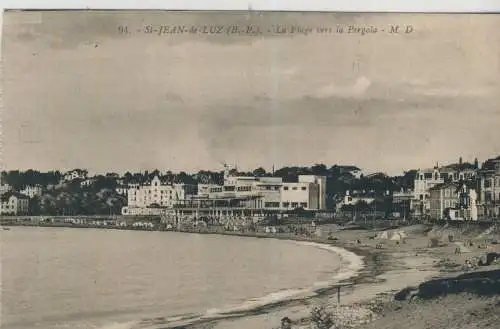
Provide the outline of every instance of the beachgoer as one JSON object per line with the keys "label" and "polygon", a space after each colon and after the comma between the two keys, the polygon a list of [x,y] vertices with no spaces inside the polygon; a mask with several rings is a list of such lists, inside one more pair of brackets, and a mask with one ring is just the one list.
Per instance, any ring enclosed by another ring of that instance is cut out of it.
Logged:
{"label": "beachgoer", "polygon": [[285,317],[281,319],[281,325],[280,329],[291,329],[292,327],[292,323],[290,319],[291,318]]}

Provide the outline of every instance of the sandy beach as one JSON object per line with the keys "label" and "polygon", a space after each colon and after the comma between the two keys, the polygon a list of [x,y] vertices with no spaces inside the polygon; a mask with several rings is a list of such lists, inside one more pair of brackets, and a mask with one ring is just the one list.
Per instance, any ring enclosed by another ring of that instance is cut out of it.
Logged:
{"label": "sandy beach", "polygon": [[[317,225],[313,230],[310,224],[302,224],[300,233],[288,231],[290,227],[282,226],[277,233],[266,233],[262,226],[255,232],[231,232],[216,227],[182,230],[187,233],[226,235],[256,238],[267,238],[291,240],[296,243],[328,250],[341,256],[342,264],[339,270],[330,281],[318,286],[314,293],[297,294],[291,298],[277,294],[275,303],[271,303],[267,300],[251,302],[230,310],[228,314],[207,314],[200,319],[160,322],[154,327],[159,329],[176,328],[190,329],[279,328],[281,319],[285,317],[291,318],[293,329],[316,328],[311,320],[311,310],[319,306],[324,313],[328,313],[338,329],[349,328],[371,329],[380,328],[411,328],[422,329],[500,328],[500,262],[494,262],[486,266],[474,266],[468,269],[463,267],[468,260],[475,264],[488,253],[500,253],[500,230],[497,226],[463,225],[404,225],[397,227],[373,228],[334,224]],[[349,284],[341,288],[339,305],[337,290],[332,284]]]}
{"label": "sandy beach", "polygon": [[[279,328],[281,319],[286,316],[291,319],[293,328],[314,328],[310,317],[312,308],[320,306],[331,315],[338,328],[400,328],[403,324],[407,328],[485,328],[500,328],[499,318],[500,310],[500,264],[496,263],[467,270],[468,274],[481,273],[479,277],[491,276],[485,290],[493,293],[487,295],[472,288],[484,283],[463,279],[472,285],[456,291],[450,288],[443,293],[418,292],[416,299],[405,293],[407,287],[413,288],[414,294],[419,285],[446,280],[460,281],[465,271],[462,265],[468,260],[476,260],[490,252],[500,252],[500,248],[495,243],[500,237],[496,228],[482,229],[478,227],[456,227],[421,225],[404,226],[393,230],[373,229],[347,229],[338,225],[328,224],[317,230],[323,232],[304,239],[343,248],[348,252],[342,255],[346,266],[357,258],[348,259],[352,251],[363,260],[363,267],[354,266],[352,271],[344,271],[353,275],[339,278],[339,282],[353,282],[352,286],[341,289],[341,301],[338,305],[336,289],[325,290],[312,297],[279,304],[246,316],[203,322],[177,328],[215,328],[219,329],[248,328]],[[273,235],[276,238],[304,240],[299,237],[285,233]],[[437,244],[432,245],[431,239]],[[438,290],[431,288],[431,292]]]}

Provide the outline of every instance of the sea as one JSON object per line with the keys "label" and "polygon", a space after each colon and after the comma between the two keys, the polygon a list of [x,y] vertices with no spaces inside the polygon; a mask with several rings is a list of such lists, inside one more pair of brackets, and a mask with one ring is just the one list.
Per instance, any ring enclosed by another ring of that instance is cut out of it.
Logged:
{"label": "sea", "polygon": [[292,299],[302,297],[344,276],[352,275],[347,262],[337,253],[321,245],[283,240],[200,234],[100,229],[14,227],[0,232],[1,244],[1,329],[54,329],[61,328],[84,329],[106,329],[167,328],[179,322],[185,323],[213,317],[224,317]]}

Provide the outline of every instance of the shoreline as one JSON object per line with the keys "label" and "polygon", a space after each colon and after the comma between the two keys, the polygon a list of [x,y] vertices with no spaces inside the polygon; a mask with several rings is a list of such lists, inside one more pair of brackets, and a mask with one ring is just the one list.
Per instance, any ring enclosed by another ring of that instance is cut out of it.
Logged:
{"label": "shoreline", "polygon": [[[437,279],[453,278],[466,272],[461,266],[466,260],[483,255],[487,251],[479,245],[456,254],[457,242],[484,239],[487,231],[480,227],[473,230],[434,225],[416,224],[395,228],[347,228],[331,223],[317,226],[319,233],[309,234],[303,236],[292,231],[277,233],[223,231],[219,226],[208,229],[160,230],[135,228],[62,225],[9,225],[7,226],[85,228],[167,232],[193,234],[204,234],[284,240],[301,244],[317,244],[329,248],[340,248],[355,254],[363,260],[364,266],[348,278],[340,276],[338,283],[349,281],[350,286],[342,289],[340,305],[337,301],[337,289],[329,287],[314,289],[314,294],[272,302],[261,305],[228,313],[216,312],[216,316],[210,316],[210,310],[202,310],[203,313],[140,320],[132,324],[122,323],[124,329],[234,329],[277,328],[284,316],[291,318],[294,329],[305,329],[310,327],[312,307],[320,306],[325,308],[341,326],[349,328],[378,329],[378,324],[393,329],[399,328],[400,323],[390,318],[398,318],[404,322],[406,316],[413,316],[415,310],[427,313],[419,313],[422,318],[438,323],[439,319],[434,313],[427,311],[433,303],[441,307],[441,312],[446,312],[445,302],[413,303],[395,298],[401,293]],[[404,230],[407,234],[403,241],[379,237],[383,231],[399,231]],[[470,304],[481,305],[482,298],[467,297],[469,302],[457,295],[463,309]],[[436,232],[441,232],[442,239],[438,246],[430,247],[429,241],[436,238]],[[453,242],[448,241],[448,234],[452,234],[456,237]],[[416,329],[423,329],[417,319],[414,324]],[[443,297],[453,300],[454,297]]]}
{"label": "shoreline", "polygon": [[[315,237],[307,237],[284,233],[274,233],[219,231],[181,230],[161,230],[104,226],[77,225],[60,223],[39,225],[21,223],[23,224],[6,225],[2,226],[12,226],[46,228],[103,229],[155,232],[169,232],[174,233],[218,235],[249,238],[274,239],[288,241],[301,245],[315,248],[334,253],[342,259],[338,272],[333,275],[333,282],[328,281],[327,286],[321,287],[303,288],[310,294],[305,296],[297,295],[285,299],[267,303],[246,309],[242,306],[235,306],[232,311],[215,314],[211,316],[205,312],[201,317],[189,317],[189,319],[178,319],[181,321],[167,321],[170,319],[157,319],[146,328],[166,329],[197,328],[216,324],[228,320],[235,320],[246,317],[264,315],[282,309],[303,305],[311,300],[329,298],[337,295],[337,285],[344,283],[348,280],[351,286],[355,286],[364,283],[385,272],[380,253],[371,248],[355,246],[341,239],[331,240]],[[342,270],[343,264],[347,263],[347,270]],[[289,290],[298,290],[293,287]]]}

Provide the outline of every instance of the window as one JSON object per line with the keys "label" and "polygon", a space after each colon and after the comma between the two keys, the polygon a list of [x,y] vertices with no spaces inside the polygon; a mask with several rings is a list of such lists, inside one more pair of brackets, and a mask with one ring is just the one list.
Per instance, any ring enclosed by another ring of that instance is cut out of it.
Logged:
{"label": "window", "polygon": [[307,208],[307,202],[304,202],[300,204],[301,207],[306,208]]}
{"label": "window", "polygon": [[445,189],[445,197],[450,197],[450,192],[452,192],[448,189]]}
{"label": "window", "polygon": [[450,206],[450,200],[445,200],[445,208],[449,208]]}
{"label": "window", "polygon": [[307,187],[303,187],[300,189],[304,190],[307,190]]}
{"label": "window", "polygon": [[294,187],[291,189],[296,190],[297,190],[297,187]]}
{"label": "window", "polygon": [[289,202],[284,202],[282,205],[283,207],[288,208],[290,204]]}
{"label": "window", "polygon": [[291,206],[293,207],[291,208],[297,208],[298,207],[298,203],[296,202],[292,202]]}
{"label": "window", "polygon": [[288,190],[290,188],[286,186],[282,188],[285,190]]}
{"label": "window", "polygon": [[268,208],[278,208],[279,206],[279,202],[265,202],[265,207]]}

